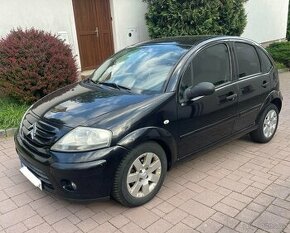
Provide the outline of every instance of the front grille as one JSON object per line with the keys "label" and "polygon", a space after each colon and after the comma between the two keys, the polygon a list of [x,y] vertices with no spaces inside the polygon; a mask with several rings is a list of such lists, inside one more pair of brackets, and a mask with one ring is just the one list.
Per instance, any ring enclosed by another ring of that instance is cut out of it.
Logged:
{"label": "front grille", "polygon": [[54,189],[53,186],[50,181],[47,175],[42,171],[36,168],[29,163],[25,161],[21,160],[22,164],[26,166],[36,177],[42,181],[42,186],[43,184],[44,188],[47,188],[52,190]]}
{"label": "front grille", "polygon": [[37,117],[30,113],[27,113],[27,114],[24,119],[22,125],[22,135],[27,142],[32,145],[38,148],[47,148],[51,146],[55,140],[59,129],[41,120]]}

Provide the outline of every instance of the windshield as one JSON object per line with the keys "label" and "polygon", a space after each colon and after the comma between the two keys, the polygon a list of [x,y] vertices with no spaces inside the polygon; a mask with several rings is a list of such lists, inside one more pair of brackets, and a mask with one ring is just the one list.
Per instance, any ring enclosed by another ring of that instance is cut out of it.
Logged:
{"label": "windshield", "polygon": [[188,47],[172,44],[168,45],[164,44],[157,44],[155,45],[149,45],[131,48],[126,49],[118,53],[101,65],[94,73],[92,77],[93,82],[105,85],[109,83],[112,88],[115,83],[115,87],[122,88],[141,94],[153,94],[162,92],[170,72],[184,53],[188,51]]}

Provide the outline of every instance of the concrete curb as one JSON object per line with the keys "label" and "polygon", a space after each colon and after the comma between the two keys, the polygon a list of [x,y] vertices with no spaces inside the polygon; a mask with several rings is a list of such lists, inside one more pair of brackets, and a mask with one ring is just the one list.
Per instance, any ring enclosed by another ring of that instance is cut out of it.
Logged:
{"label": "concrete curb", "polygon": [[11,128],[4,130],[0,130],[0,138],[10,137],[14,136],[14,135],[16,132],[18,128]]}

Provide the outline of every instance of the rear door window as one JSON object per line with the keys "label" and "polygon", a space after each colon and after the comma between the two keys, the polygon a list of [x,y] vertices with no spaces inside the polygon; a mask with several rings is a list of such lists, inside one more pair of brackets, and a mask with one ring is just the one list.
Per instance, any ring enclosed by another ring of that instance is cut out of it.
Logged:
{"label": "rear door window", "polygon": [[238,65],[238,74],[239,78],[243,78],[244,77],[261,73],[261,67],[259,58],[255,48],[251,45],[245,43],[241,43],[237,42],[235,45],[236,52]]}

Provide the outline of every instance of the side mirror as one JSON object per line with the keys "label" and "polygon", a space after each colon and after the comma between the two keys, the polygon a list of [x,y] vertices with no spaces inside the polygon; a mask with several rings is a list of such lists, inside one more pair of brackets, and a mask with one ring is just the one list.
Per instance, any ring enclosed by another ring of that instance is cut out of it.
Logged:
{"label": "side mirror", "polygon": [[186,101],[192,100],[194,98],[202,96],[207,96],[212,95],[215,91],[215,87],[212,83],[208,82],[202,82],[194,86],[192,86],[187,88],[184,93],[184,97]]}

